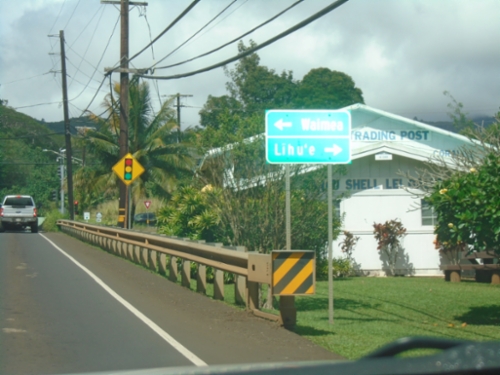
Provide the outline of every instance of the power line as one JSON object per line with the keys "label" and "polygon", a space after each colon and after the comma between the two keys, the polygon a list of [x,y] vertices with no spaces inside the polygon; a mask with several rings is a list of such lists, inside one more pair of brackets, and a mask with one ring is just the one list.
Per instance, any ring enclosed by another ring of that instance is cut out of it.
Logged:
{"label": "power line", "polygon": [[[108,48],[115,31],[117,26],[120,19],[120,16],[118,16],[116,21],[112,32],[108,40],[104,50],[98,63],[99,66]],[[83,116],[90,106],[95,99],[99,92],[106,78],[106,74],[102,80],[91,101],[87,106],[80,116],[80,117]],[[97,68],[96,66],[93,74],[95,74]],[[74,98],[70,100],[74,100],[76,98]]]}
{"label": "power line", "polygon": [[247,50],[233,57],[216,64],[194,71],[186,73],[168,76],[154,76],[138,73],[137,76],[148,79],[156,79],[169,80],[182,78],[195,75],[209,71],[236,61],[257,51],[296,31],[328,13],[350,0],[338,0],[301,22],[261,44]]}
{"label": "power line", "polygon": [[[128,60],[129,62],[138,56],[164,35],[167,32],[180,20],[196,5],[198,4],[200,0],[194,0],[185,10],[160,33],[157,37],[141,50],[130,58]],[[109,75],[112,72],[108,72]]]}
{"label": "power line", "polygon": [[[83,57],[79,64],[78,63],[77,72],[81,71],[80,70],[81,64],[83,63],[83,59],[86,55],[94,38],[94,37],[99,25],[105,10],[105,8],[101,5],[102,12],[97,22],[97,24],[94,29],[88,44],[83,55]],[[98,10],[87,24],[82,30],[75,40],[70,45],[74,45],[79,38],[90,24],[97,14],[99,10]],[[73,77],[69,84],[70,87],[74,79]]]}
{"label": "power line", "polygon": [[96,16],[101,9],[102,11],[98,21],[96,28],[95,28],[88,46],[87,45],[87,50],[90,45],[94,35],[96,31],[103,14],[105,10],[105,8],[101,3],[101,7],[97,9],[97,10],[91,18],[87,23],[86,25],[74,40],[72,41],[71,46],[73,46],[83,33],[90,25],[93,20]]}
{"label": "power line", "polygon": [[153,68],[156,64],[158,64],[163,61],[174,53],[181,48],[193,38],[202,31],[214,21],[230,7],[238,0],[234,0],[228,5],[220,12],[215,16],[207,23],[203,26],[190,37],[176,48],[149,68],[149,69]]}
{"label": "power line", "polygon": [[303,1],[304,0],[298,0],[290,6],[274,16],[266,21],[262,23],[245,33],[218,47],[212,50],[187,60],[177,63],[165,66],[159,67],[154,68],[158,70],[160,69],[164,69],[181,65],[211,54],[222,49],[227,46],[235,42],[240,40],[246,36],[252,33],[258,29],[273,21],[289,10],[291,9]]}
{"label": "power line", "polygon": [[29,108],[38,106],[47,105],[56,104],[60,104],[61,102],[59,101],[55,101],[57,102],[48,102],[35,104],[23,106],[13,107],[12,108],[16,110],[18,109],[25,108]]}
{"label": "power line", "polygon": [[23,78],[7,82],[3,83],[0,84],[1,85],[6,85],[22,81],[28,80],[39,77],[45,75],[52,73],[50,71],[45,73],[44,73],[29,77],[25,78]]}
{"label": "power line", "polygon": [[66,2],[66,0],[64,0],[60,8],[58,15],[57,15],[56,19],[53,24],[49,31],[49,35],[57,22],[61,14],[63,8]]}
{"label": "power line", "polygon": [[90,102],[80,116],[81,117],[87,112],[91,104],[92,104],[100,90],[103,84],[106,79],[106,76],[104,76],[103,79],[100,84],[98,88],[95,93]]}
{"label": "power line", "polygon": [[72,13],[66,24],[63,29],[64,30],[66,29],[73,16],[75,13],[75,12],[81,1],[82,0],[78,0],[78,2],[74,8]]}

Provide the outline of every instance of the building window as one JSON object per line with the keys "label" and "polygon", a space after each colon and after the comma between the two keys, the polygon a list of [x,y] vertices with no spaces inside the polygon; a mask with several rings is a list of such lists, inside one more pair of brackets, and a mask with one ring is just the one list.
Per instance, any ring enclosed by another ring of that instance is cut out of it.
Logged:
{"label": "building window", "polygon": [[421,200],[421,211],[422,225],[425,226],[434,226],[436,223],[437,219],[437,215],[435,212],[433,207],[423,200]]}

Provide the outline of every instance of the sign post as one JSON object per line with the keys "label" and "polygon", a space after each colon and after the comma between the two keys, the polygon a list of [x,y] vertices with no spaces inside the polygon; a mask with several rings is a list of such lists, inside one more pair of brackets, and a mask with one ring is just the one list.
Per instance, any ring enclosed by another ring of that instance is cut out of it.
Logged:
{"label": "sign post", "polygon": [[[351,117],[349,111],[335,110],[271,110],[266,112],[266,161],[271,164],[285,164],[286,172],[286,228],[287,250],[291,250],[290,199],[290,185],[289,164],[328,164],[328,235],[329,301],[329,323],[333,325],[333,284],[332,265],[333,253],[332,248],[333,236],[332,229],[333,217],[332,186],[332,164],[346,164],[351,162]],[[280,311],[282,306],[291,309],[294,297],[286,296],[280,296]]]}
{"label": "sign post", "polygon": [[146,216],[147,214],[146,221],[148,227],[149,225],[149,209],[151,205],[151,201],[149,200],[148,200],[144,201],[144,202],[147,212]]}

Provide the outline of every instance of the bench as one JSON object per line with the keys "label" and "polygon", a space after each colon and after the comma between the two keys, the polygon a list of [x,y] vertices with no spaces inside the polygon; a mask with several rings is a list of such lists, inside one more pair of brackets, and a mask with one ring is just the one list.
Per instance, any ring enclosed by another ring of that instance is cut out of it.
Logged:
{"label": "bench", "polygon": [[[464,252],[462,259],[467,260],[470,264],[462,264],[442,266],[440,267],[445,273],[445,281],[457,282],[461,282],[461,270],[475,270],[475,278],[476,282],[479,282],[495,284],[500,284],[500,263],[493,262],[499,257],[495,253],[486,251],[481,252],[473,252],[468,255]],[[482,264],[477,260],[482,260],[484,264]]]}

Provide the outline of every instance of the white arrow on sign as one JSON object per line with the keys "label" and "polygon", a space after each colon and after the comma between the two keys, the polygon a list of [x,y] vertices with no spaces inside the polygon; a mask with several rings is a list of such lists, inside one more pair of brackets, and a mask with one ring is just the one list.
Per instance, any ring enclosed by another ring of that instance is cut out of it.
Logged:
{"label": "white arrow on sign", "polygon": [[278,129],[282,131],[284,127],[291,127],[292,125],[292,123],[290,122],[285,122],[281,119],[274,123],[274,124]]}
{"label": "white arrow on sign", "polygon": [[334,154],[332,155],[335,156],[342,152],[342,148],[335,144],[333,144],[332,148],[330,148],[326,147],[324,150],[325,152],[330,153],[330,152]]}

